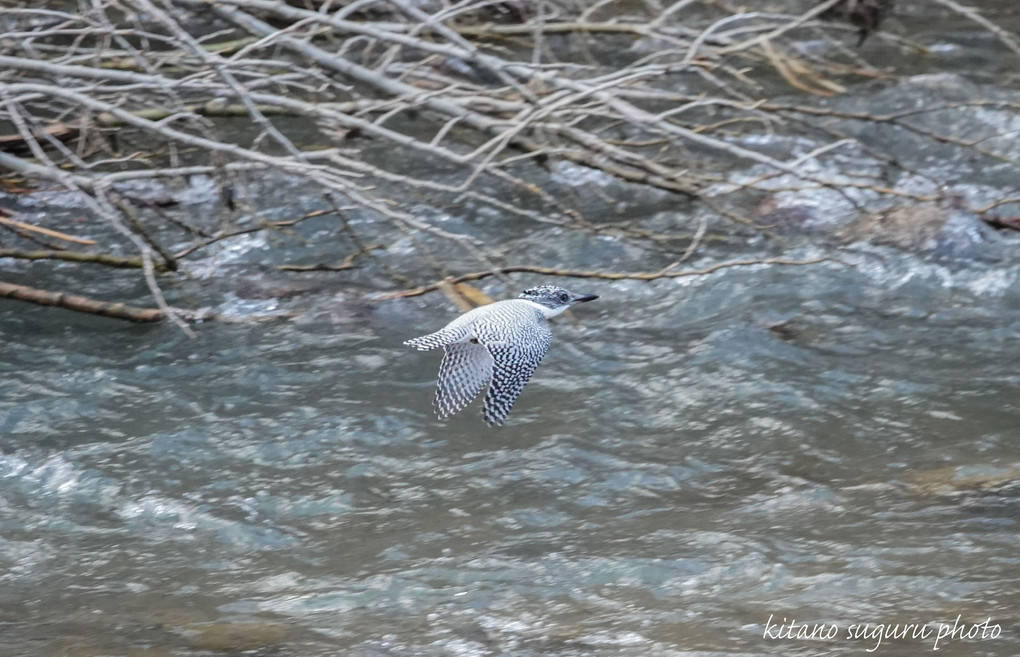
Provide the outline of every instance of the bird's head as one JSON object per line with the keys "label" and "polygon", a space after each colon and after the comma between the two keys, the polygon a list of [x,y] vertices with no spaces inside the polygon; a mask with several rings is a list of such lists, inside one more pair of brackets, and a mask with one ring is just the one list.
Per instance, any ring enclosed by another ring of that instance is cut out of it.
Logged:
{"label": "bird's head", "polygon": [[563,287],[548,285],[544,285],[525,290],[518,298],[534,302],[548,309],[547,316],[552,316],[564,311],[575,303],[591,301],[597,299],[598,295],[582,295],[573,293]]}

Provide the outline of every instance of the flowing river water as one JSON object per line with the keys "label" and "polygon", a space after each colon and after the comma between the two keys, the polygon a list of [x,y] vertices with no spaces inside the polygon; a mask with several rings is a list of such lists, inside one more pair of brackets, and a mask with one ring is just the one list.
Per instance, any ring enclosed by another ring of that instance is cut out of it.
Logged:
{"label": "flowing river water", "polygon": [[[487,428],[476,405],[444,423],[430,409],[439,354],[412,352],[401,341],[438,329],[457,314],[441,295],[373,302],[369,275],[322,275],[303,293],[282,301],[245,256],[267,251],[266,236],[253,234],[189,263],[192,285],[167,289],[174,302],[211,302],[218,312],[252,320],[301,308],[291,320],[204,323],[192,341],[171,325],[139,326],[0,300],[0,657],[201,657],[244,654],[262,657],[567,656],[949,655],[1014,657],[1020,653],[1020,272],[1015,237],[976,237],[977,251],[792,240],[785,258],[826,260],[803,266],[752,266],[657,282],[570,280],[569,288],[601,297],[555,322],[553,347],[503,428]],[[5,278],[52,289],[74,289],[79,268],[5,264]],[[595,237],[556,265],[571,266],[579,252],[608,268],[639,269],[640,259],[611,238]],[[960,166],[975,195],[1008,195],[1017,170],[938,161],[931,166]],[[755,236],[699,253],[690,266],[776,254],[776,246]],[[281,200],[281,217],[308,210],[300,193],[271,178],[264,189]],[[672,198],[643,201],[631,189],[630,214],[679,213]],[[468,206],[458,214],[428,215],[454,233],[480,222]],[[501,298],[549,279],[519,274],[512,287],[486,282],[485,290]],[[544,226],[531,239],[536,251],[569,239]],[[39,212],[78,212],[54,193]],[[114,291],[113,274],[99,273],[90,289]],[[991,52],[990,42],[968,50],[974,58]],[[232,272],[227,289],[210,274]],[[995,128],[1015,137],[1015,123]]]}
{"label": "flowing river water", "polygon": [[[873,625],[989,622],[996,638],[944,638],[940,655],[1013,655],[1020,651],[1017,486],[1020,469],[1017,339],[1020,335],[1019,264],[941,263],[890,250],[875,249],[804,267],[728,269],[705,277],[647,284],[579,281],[573,286],[601,296],[555,326],[556,342],[504,428],[487,428],[475,406],[444,424],[431,417],[430,402],[438,357],[405,349],[400,341],[438,327],[455,315],[438,297],[366,305],[337,321],[199,325],[195,341],[170,326],[140,327],[5,303],[0,318],[5,384],[0,416],[0,633],[5,655],[201,655],[250,650],[260,655],[658,655],[858,654],[878,643]],[[836,638],[805,640],[775,634],[782,620],[839,627]],[[884,654],[930,655],[936,636],[882,640]],[[848,638],[852,625],[868,624],[870,635]]]}

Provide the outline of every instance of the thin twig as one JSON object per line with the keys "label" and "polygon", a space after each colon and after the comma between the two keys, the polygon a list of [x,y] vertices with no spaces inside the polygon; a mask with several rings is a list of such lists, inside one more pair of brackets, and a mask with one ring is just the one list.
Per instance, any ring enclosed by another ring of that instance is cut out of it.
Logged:
{"label": "thin twig", "polygon": [[578,270],[522,265],[500,267],[494,271],[482,271],[459,275],[416,288],[375,296],[375,300],[385,300],[418,296],[437,290],[444,284],[457,284],[486,278],[498,274],[529,273],[555,277],[581,278],[611,280],[638,280],[645,281],[706,275],[726,268],[761,265],[805,266],[830,260],[827,256],[803,260],[792,260],[783,258],[749,259],[722,262],[702,269],[677,271],[662,270],[655,272],[618,272],[595,270]]}

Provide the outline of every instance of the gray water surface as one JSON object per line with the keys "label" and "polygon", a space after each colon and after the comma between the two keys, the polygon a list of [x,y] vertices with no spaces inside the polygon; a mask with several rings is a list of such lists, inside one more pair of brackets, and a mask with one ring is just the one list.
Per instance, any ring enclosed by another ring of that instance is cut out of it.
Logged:
{"label": "gray water surface", "polygon": [[[457,314],[440,293],[397,302],[365,299],[394,282],[369,269],[305,277],[275,272],[280,263],[338,262],[351,251],[332,216],[301,223],[298,249],[282,234],[255,234],[209,247],[163,284],[172,304],[201,306],[242,321],[199,324],[193,341],[172,326],[138,326],[0,300],[0,657],[316,657],[565,656],[1017,656],[1020,650],[1020,266],[1015,238],[910,250],[864,244],[834,247],[837,224],[862,215],[843,190],[796,188],[775,177],[774,222],[789,250],[748,231],[716,229],[686,267],[706,267],[734,257],[831,258],[809,266],[731,268],[705,276],[645,283],[571,280],[571,288],[601,296],[555,324],[553,347],[503,428],[487,428],[476,404],[445,423],[430,414],[439,354],[412,352],[401,341],[437,329]],[[992,96],[985,84],[1003,85],[1002,106],[924,115],[922,125],[977,142],[1007,159],[977,160],[882,125],[843,123],[837,127],[917,172],[888,181],[895,189],[965,198],[973,208],[1017,195],[1015,60],[994,37],[965,31],[958,16],[916,5],[889,21],[890,30],[931,47],[927,57],[905,55],[897,41],[875,34],[867,44],[910,72],[931,74],[836,98],[832,107],[881,113]],[[508,247],[508,261],[570,267],[655,271],[675,260],[605,236],[558,232],[465,200],[421,200],[414,216],[450,231]],[[597,222],[629,221],[655,232],[695,232],[700,207],[640,187],[619,187],[581,167],[552,165],[542,187]],[[148,305],[148,293],[135,274],[5,261],[3,280]],[[320,195],[271,174],[253,177],[247,190],[268,220],[291,218],[326,207]],[[378,257],[419,283],[433,275],[407,240],[385,223],[352,213],[365,242],[389,245]],[[33,224],[82,215],[80,197],[45,189],[4,199]],[[195,176],[174,193],[183,214],[217,227],[221,208],[214,180]],[[871,154],[849,145],[807,165],[851,180],[880,166]],[[517,275],[510,286],[485,281],[484,290],[501,299],[549,279]],[[978,7],[1014,31],[1013,3],[981,1]],[[820,144],[752,134],[800,157]],[[744,163],[722,175],[720,186],[762,177]],[[825,630],[809,640],[781,630],[792,621]],[[426,235],[420,238],[452,270],[463,266]],[[528,196],[511,190],[496,196],[527,208]],[[870,212],[877,200],[859,192],[853,198]],[[934,641],[958,619],[960,634]],[[930,189],[933,180],[954,182],[950,189]],[[88,233],[103,244],[102,221]]]}
{"label": "gray water surface", "polygon": [[[556,342],[503,429],[487,428],[476,405],[444,424],[430,416],[437,355],[409,351],[400,341],[437,328],[457,314],[439,295],[365,305],[342,320],[203,325],[191,341],[171,326],[143,327],[0,302],[3,382],[0,410],[0,638],[3,655],[204,655],[864,655],[877,638],[846,638],[852,624],[989,622],[1001,629],[995,639],[942,640],[940,655],[1015,655],[1020,653],[1020,529],[1019,266],[1014,262],[946,264],[893,250],[871,249],[810,266],[736,268],[701,277],[648,284],[576,281],[572,287],[602,296],[555,326]],[[812,640],[769,637],[769,619],[838,625],[838,638]],[[883,640],[875,655],[932,655],[933,637]],[[513,292],[493,284],[487,291],[505,297]]]}

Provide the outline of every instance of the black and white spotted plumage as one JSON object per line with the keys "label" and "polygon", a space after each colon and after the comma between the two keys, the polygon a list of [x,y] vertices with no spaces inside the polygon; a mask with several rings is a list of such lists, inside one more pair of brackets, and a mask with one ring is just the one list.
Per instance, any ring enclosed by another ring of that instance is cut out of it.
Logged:
{"label": "black and white spotted plumage", "polygon": [[595,295],[577,295],[557,286],[542,286],[525,291],[518,299],[501,301],[469,311],[437,332],[406,341],[405,344],[422,351],[445,347],[445,354],[441,365],[434,406],[437,417],[443,419],[461,410],[488,385],[483,407],[484,419],[491,425],[502,425],[514,404],[547,352],[553,338],[547,320],[560,313],[574,303],[596,299]]}
{"label": "black and white spotted plumage", "polygon": [[494,364],[492,371],[492,382],[485,397],[483,411],[486,422],[492,425],[502,425],[514,404],[547,352],[552,340],[552,334],[543,318],[542,324],[529,334],[529,341],[503,346],[490,347]]}
{"label": "black and white spotted plumage", "polygon": [[444,385],[438,385],[434,402],[434,409],[439,419],[444,419],[460,411],[472,401],[491,380],[494,361],[488,349],[480,343],[459,342],[447,345],[439,373],[439,379]]}

